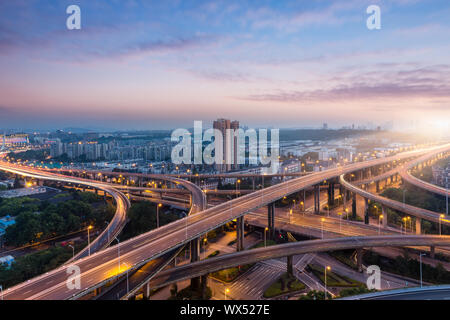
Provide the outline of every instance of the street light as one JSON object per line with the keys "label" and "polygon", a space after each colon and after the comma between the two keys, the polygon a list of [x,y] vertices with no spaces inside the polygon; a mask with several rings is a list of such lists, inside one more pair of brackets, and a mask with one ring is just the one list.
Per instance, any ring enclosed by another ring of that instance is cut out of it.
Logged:
{"label": "street light", "polygon": [[224,290],[225,298],[226,301],[227,299],[227,292],[228,294],[230,290],[227,288]]}
{"label": "street light", "polygon": [[163,206],[160,202],[157,206],[157,228],[159,228],[159,208]]}
{"label": "street light", "polygon": [[90,247],[90,234],[89,230],[93,228],[94,227],[90,225],[90,227],[89,225],[87,229],[88,235],[88,254],[90,257],[91,252]]}
{"label": "street light", "polygon": [[339,212],[338,215],[339,215],[340,227],[340,232],[341,232],[342,218],[342,212]]}
{"label": "street light", "polygon": [[67,245],[72,248],[73,254],[73,260],[74,258],[74,246],[70,245]]}
{"label": "street light", "polygon": [[[128,278],[129,272],[129,268],[128,264],[124,262],[123,265],[125,265],[127,269],[126,272],[127,288],[126,294],[128,294],[129,290],[129,276]],[[120,269],[119,272],[120,274]]]}
{"label": "street light", "polygon": [[385,218],[383,217],[385,216],[381,215],[380,214],[378,223],[379,225],[379,230],[378,234],[380,235],[381,231],[381,220]]}
{"label": "street light", "polygon": [[422,274],[422,256],[426,255],[424,254],[426,253],[422,253],[419,255],[420,261],[420,285],[421,289],[423,287]]}
{"label": "street light", "polygon": [[324,300],[328,299],[327,298],[327,271],[331,270],[331,267],[330,266],[326,266],[324,269],[325,272],[324,273],[325,276],[324,277],[325,290],[324,293],[325,295]]}
{"label": "street light", "polygon": [[108,244],[110,241],[110,229],[108,227],[109,225],[107,221],[105,221],[105,223],[107,226],[107,230],[108,240]]}
{"label": "street light", "polygon": [[291,223],[291,219],[293,212],[293,211],[291,208],[289,211],[289,223]]}
{"label": "street light", "polygon": [[407,221],[406,217],[403,217],[402,220],[403,221],[402,230],[404,227],[404,233],[407,234],[407,228],[406,221]]}
{"label": "street light", "polygon": [[266,247],[266,232],[268,231],[268,227],[267,226],[264,230],[264,247]]}
{"label": "street light", "polygon": [[321,218],[321,237],[323,240],[324,236],[323,224],[325,220],[324,218]]}
{"label": "street light", "polygon": [[116,236],[115,239],[118,243],[118,270],[120,274],[120,242],[118,238]]}

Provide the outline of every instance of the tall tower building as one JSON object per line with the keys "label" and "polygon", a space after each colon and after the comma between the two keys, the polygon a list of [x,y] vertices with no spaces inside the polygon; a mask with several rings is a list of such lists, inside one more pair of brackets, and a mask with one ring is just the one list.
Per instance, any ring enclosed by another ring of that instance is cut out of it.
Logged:
{"label": "tall tower building", "polygon": [[[238,157],[237,148],[237,138],[234,134],[234,130],[239,129],[239,121],[231,121],[227,119],[219,119],[213,122],[213,128],[218,130],[222,133],[223,141],[222,149],[223,151],[223,156],[222,163],[216,163],[216,169],[221,172],[229,171],[233,168],[239,168],[239,165],[237,163],[237,155]],[[216,145],[216,150],[221,146]],[[227,135],[227,129],[231,133]]]}

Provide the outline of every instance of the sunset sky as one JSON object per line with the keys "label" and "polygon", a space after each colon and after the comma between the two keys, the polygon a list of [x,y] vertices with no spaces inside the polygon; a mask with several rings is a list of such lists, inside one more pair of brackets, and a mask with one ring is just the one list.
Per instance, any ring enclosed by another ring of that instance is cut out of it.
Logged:
{"label": "sunset sky", "polygon": [[[66,0],[0,0],[0,127],[43,128],[82,127],[88,128],[155,129],[193,126],[194,119],[209,122],[218,117],[232,118],[251,126],[292,127],[319,126],[326,121],[332,127],[371,122],[381,124],[392,121],[397,128],[415,125],[432,129],[448,129],[450,116],[450,4],[448,0],[338,0],[210,1]],[[82,29],[69,31],[66,27],[66,7],[74,3],[81,7]],[[381,7],[382,29],[370,31],[366,26],[366,7],[374,3]]]}

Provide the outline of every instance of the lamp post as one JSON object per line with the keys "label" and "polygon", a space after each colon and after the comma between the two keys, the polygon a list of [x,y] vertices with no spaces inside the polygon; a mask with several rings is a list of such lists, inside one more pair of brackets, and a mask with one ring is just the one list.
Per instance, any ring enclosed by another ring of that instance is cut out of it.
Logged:
{"label": "lamp post", "polygon": [[341,233],[342,229],[341,227],[342,223],[342,212],[339,212],[338,215],[339,215],[340,229],[339,229]]}
{"label": "lamp post", "polygon": [[74,246],[70,245],[67,245],[72,248],[73,254],[73,258],[71,259],[74,259]]}
{"label": "lamp post", "polygon": [[324,281],[325,287],[323,288],[325,288],[324,292],[325,296],[324,294],[324,300],[327,300],[327,271],[331,270],[331,267],[330,266],[326,266],[324,269],[325,273],[324,271]]}
{"label": "lamp post", "polygon": [[322,240],[324,237],[323,222],[326,220],[323,218],[321,218],[321,236]]}
{"label": "lamp post", "polygon": [[115,239],[118,243],[118,269],[120,273],[120,242],[118,238],[116,236]]}
{"label": "lamp post", "polygon": [[441,222],[442,220],[445,216],[442,214],[439,216],[439,234],[441,237],[442,233],[442,224]]}
{"label": "lamp post", "polygon": [[382,215],[379,216],[379,222],[378,220],[379,228],[378,233],[380,236],[381,232],[381,220],[385,219],[384,218],[384,216]]}
{"label": "lamp post", "polygon": [[90,245],[90,229],[91,229],[94,227],[90,225],[90,227],[89,225],[87,229],[88,235],[88,256],[92,255],[91,254]]}
{"label": "lamp post", "polygon": [[238,179],[236,181],[236,199],[238,196],[238,185],[239,187],[239,194],[240,192],[240,185],[241,181],[242,180]]}
{"label": "lamp post", "polygon": [[160,225],[159,220],[159,208],[163,206],[162,205],[160,202],[157,206],[157,228],[159,228],[159,223]]}
{"label": "lamp post", "polygon": [[266,247],[266,233],[268,230],[267,226],[264,230],[264,247]]}
{"label": "lamp post", "polygon": [[226,301],[227,299],[227,293],[229,293],[229,289],[227,288],[226,287],[224,291],[225,299]]}
{"label": "lamp post", "polygon": [[426,253],[422,253],[419,255],[420,263],[420,285],[421,289],[423,287],[422,274],[422,256],[426,255],[424,254]]}
{"label": "lamp post", "polygon": [[108,244],[110,241],[110,229],[108,227],[109,226],[108,222],[105,221],[105,224],[107,225],[107,230],[108,240]]}
{"label": "lamp post", "polygon": [[[125,265],[127,269],[126,272],[127,290],[126,293],[127,295],[129,291],[129,268],[128,264],[124,263],[122,264]],[[120,273],[120,270],[119,271]]]}

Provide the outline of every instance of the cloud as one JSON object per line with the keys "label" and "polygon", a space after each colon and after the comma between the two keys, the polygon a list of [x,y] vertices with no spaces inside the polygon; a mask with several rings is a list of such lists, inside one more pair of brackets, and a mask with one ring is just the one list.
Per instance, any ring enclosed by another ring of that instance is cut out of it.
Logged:
{"label": "cloud", "polygon": [[450,65],[436,65],[410,70],[386,72],[376,72],[366,73],[350,76],[335,76],[330,78],[334,82],[338,81],[341,84],[328,89],[304,90],[277,90],[272,92],[260,94],[254,94],[238,98],[244,100],[266,102],[287,102],[285,103],[300,102],[349,101],[353,100],[357,101],[383,99],[423,98],[430,99],[434,99],[439,98],[448,103],[450,98]]}

